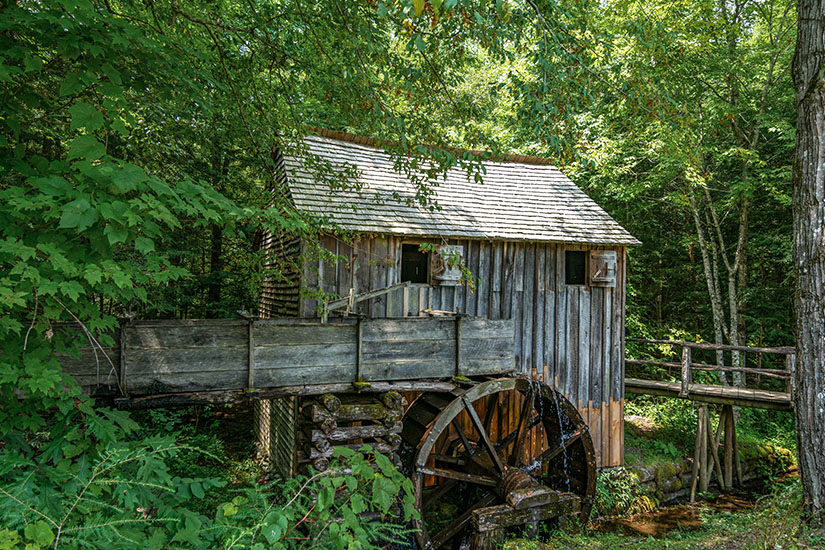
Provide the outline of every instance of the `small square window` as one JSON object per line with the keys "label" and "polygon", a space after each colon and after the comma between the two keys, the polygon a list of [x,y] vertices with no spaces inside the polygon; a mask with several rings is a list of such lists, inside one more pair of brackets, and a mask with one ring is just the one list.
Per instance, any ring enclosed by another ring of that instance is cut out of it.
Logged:
{"label": "small square window", "polygon": [[421,283],[425,284],[428,283],[429,254],[421,251],[418,244],[402,244],[401,259],[401,282]]}
{"label": "small square window", "polygon": [[585,285],[587,273],[587,251],[565,251],[565,283],[568,285]]}

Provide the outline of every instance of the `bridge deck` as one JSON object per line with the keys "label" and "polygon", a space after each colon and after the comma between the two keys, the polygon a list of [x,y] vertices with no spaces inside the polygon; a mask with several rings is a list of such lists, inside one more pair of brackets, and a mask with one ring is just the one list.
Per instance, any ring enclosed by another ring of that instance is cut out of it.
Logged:
{"label": "bridge deck", "polygon": [[750,389],[716,385],[694,384],[688,384],[688,395],[681,395],[682,384],[675,382],[668,382],[625,378],[625,393],[652,395],[687,399],[692,401],[755,408],[782,410],[791,410],[791,399],[789,393]]}

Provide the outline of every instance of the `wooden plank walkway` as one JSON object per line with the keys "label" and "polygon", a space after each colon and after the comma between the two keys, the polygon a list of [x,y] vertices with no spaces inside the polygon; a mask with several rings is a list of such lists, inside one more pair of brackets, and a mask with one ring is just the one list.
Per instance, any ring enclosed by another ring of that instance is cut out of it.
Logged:
{"label": "wooden plank walkway", "polygon": [[750,389],[716,385],[694,384],[688,384],[688,395],[682,395],[682,385],[677,382],[668,382],[625,378],[625,393],[630,394],[643,394],[686,399],[697,402],[776,410],[791,410],[791,398],[789,393]]}
{"label": "wooden plank walkway", "polygon": [[[628,338],[627,342],[670,346],[672,356],[681,347],[681,361],[677,363],[673,361],[625,359],[625,366],[652,367],[670,372],[674,369],[680,369],[680,382],[641,379],[625,377],[625,393],[653,395],[686,399],[691,401],[724,405],[777,410],[791,410],[792,375],[795,362],[794,347],[777,347],[771,348],[723,345],[681,341],[640,339]],[[693,382],[693,371],[717,372],[722,382],[724,373],[731,373],[744,379],[746,375],[755,376],[758,380],[763,377],[772,380],[784,380],[785,391],[752,389],[721,384],[698,384]],[[694,361],[694,354],[699,351],[715,353],[718,361],[723,353],[728,352],[731,356],[731,365],[698,363]],[[784,356],[784,368],[763,368],[762,355]],[[746,359],[749,354],[758,358],[756,367],[746,367]]]}

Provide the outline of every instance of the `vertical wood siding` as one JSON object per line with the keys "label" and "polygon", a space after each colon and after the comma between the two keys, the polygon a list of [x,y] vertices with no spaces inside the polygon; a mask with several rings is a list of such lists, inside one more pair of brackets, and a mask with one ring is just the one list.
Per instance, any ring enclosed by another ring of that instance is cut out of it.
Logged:
{"label": "vertical wood siding", "polygon": [[[534,369],[544,381],[559,390],[580,410],[590,426],[599,465],[621,465],[623,453],[623,395],[624,315],[626,255],[624,247],[574,246],[529,242],[493,242],[474,240],[456,240],[447,243],[463,246],[466,265],[477,278],[474,290],[466,286],[412,286],[405,294],[400,291],[359,304],[359,312],[376,317],[421,316],[424,309],[446,310],[493,319],[514,319],[516,369],[530,375]],[[343,297],[353,288],[355,293],[379,289],[400,282],[400,258],[402,242],[418,242],[410,239],[379,235],[360,239],[350,245],[331,236],[322,238],[322,246],[339,257],[337,267],[321,260],[304,268],[303,285],[308,288]],[[564,251],[571,250],[618,250],[617,283],[616,288],[565,285]],[[301,316],[316,316],[318,303],[314,299],[301,299]]]}

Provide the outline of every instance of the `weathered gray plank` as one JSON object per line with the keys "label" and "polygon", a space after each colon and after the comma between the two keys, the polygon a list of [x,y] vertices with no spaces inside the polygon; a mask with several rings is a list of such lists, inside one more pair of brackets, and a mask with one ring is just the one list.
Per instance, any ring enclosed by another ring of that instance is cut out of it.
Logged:
{"label": "weathered gray plank", "polygon": [[501,318],[501,293],[503,264],[503,243],[499,242],[492,243],[491,276],[491,286],[489,312],[488,318],[492,319],[497,319]]}
{"label": "weathered gray plank", "polygon": [[475,318],[464,318],[462,321],[462,335],[466,338],[498,338],[505,334],[512,339],[514,324],[513,320],[491,320],[479,317]]}
{"label": "weathered gray plank", "polygon": [[334,365],[354,365],[356,357],[356,344],[353,342],[340,344],[311,344],[280,346],[255,346],[255,362],[256,378],[258,369],[286,369],[306,367],[314,367]]}
{"label": "weathered gray plank", "polygon": [[390,362],[396,359],[425,358],[435,360],[450,360],[455,358],[455,344],[453,340],[422,340],[387,342],[362,342],[362,362],[372,362],[385,361]]}
{"label": "weathered gray plank", "polygon": [[603,364],[602,357],[603,333],[602,329],[604,310],[605,288],[592,287],[590,291],[591,296],[590,305],[589,371],[590,385],[588,392],[588,401],[591,407],[598,407],[602,401],[602,380]]}
{"label": "weathered gray plank", "polygon": [[127,382],[132,380],[136,375],[167,374],[177,374],[183,376],[187,373],[231,370],[235,369],[242,374],[245,380],[246,374],[247,350],[245,345],[237,347],[176,349],[128,349],[125,358],[127,373]]}
{"label": "weathered gray plank", "polygon": [[617,255],[617,281],[616,290],[617,300],[613,302],[615,306],[613,311],[614,317],[614,358],[611,368],[611,393],[618,401],[624,394],[624,346],[625,334],[624,317],[626,294],[626,251],[622,248]]}
{"label": "weathered gray plank", "polygon": [[555,388],[556,364],[556,359],[555,355],[556,343],[555,321],[556,315],[555,310],[556,286],[555,288],[556,256],[556,246],[552,244],[547,244],[545,258],[545,298],[544,307],[545,311],[544,318],[544,363],[547,367],[545,373],[545,382]]}
{"label": "weathered gray plank", "polygon": [[195,371],[189,372],[184,376],[177,372],[172,373],[164,372],[153,372],[137,375],[130,373],[127,378],[127,392],[134,394],[152,392],[164,393],[196,391],[243,389],[246,382],[246,370],[238,369],[236,370],[223,370]]}
{"label": "weathered gray plank", "polygon": [[462,362],[461,374],[465,376],[473,376],[512,373],[515,367],[512,357],[505,359],[468,359]]}
{"label": "weathered gray plank", "polygon": [[468,292],[465,303],[465,312],[471,316],[475,316],[477,309],[477,298],[479,279],[479,241],[468,241],[467,257],[466,264],[473,277],[473,288],[468,287]]}
{"label": "weathered gray plank", "polygon": [[556,246],[555,279],[556,294],[555,305],[555,367],[559,391],[565,394],[568,392],[567,382],[568,364],[567,341],[568,337],[567,333],[568,313],[567,303],[569,295],[568,290],[564,284],[564,246]]}
{"label": "weathered gray plank", "polygon": [[423,318],[421,319],[407,319],[403,320],[385,319],[365,320],[362,324],[362,338],[364,342],[410,340],[453,340],[455,336],[455,322],[450,318]]}
{"label": "weathered gray plank", "polygon": [[502,288],[501,319],[512,319],[512,297],[514,290],[515,250],[515,243],[504,242],[503,245],[503,251],[504,261],[502,265]]}
{"label": "weathered gray plank", "polygon": [[[317,262],[311,261],[317,257],[317,251],[314,247],[314,245],[302,240],[301,249],[301,254],[304,259],[304,266],[302,272],[301,288],[314,290],[318,288],[318,275]],[[302,298],[301,303],[300,317],[317,317],[317,301],[310,298]]]}
{"label": "weathered gray plank", "polygon": [[573,286],[567,286],[568,299],[567,304],[568,308],[567,317],[568,324],[567,329],[567,373],[566,394],[573,404],[578,406],[579,346],[578,347],[579,338],[580,288]]}
{"label": "weathered gray plank", "polygon": [[103,348],[106,354],[105,357],[99,349],[97,352],[97,358],[91,349],[83,348],[76,357],[65,355],[56,355],[64,373],[75,377],[82,376],[89,376],[93,377],[99,374],[104,376],[113,369],[117,372],[119,365],[120,352],[119,348]]}
{"label": "weathered gray plank", "polygon": [[514,253],[513,285],[513,289],[510,306],[514,323],[514,340],[515,344],[514,348],[516,365],[519,372],[526,372],[526,367],[523,357],[524,352],[522,339],[524,310],[522,306],[523,302],[523,290],[525,247],[524,243],[516,243]]}
{"label": "weathered gray plank", "polygon": [[499,338],[470,338],[462,337],[461,344],[461,354],[462,360],[466,359],[481,358],[491,358],[504,359],[512,355],[513,340],[507,337]]}
{"label": "weathered gray plank", "polygon": [[546,245],[540,242],[537,246],[537,255],[535,263],[535,298],[533,302],[533,327],[532,334],[533,356],[536,367],[539,375],[544,379],[547,364],[545,360],[544,349],[544,345],[546,336],[544,326],[545,307],[546,299],[545,295]]}
{"label": "weathered gray plank", "polygon": [[353,273],[351,268],[352,262],[351,253],[352,255],[352,247],[347,243],[337,239],[337,254],[343,258],[338,261],[337,265],[335,286],[336,288],[335,292],[341,297],[347,296],[350,288],[352,287],[352,277]]}
{"label": "weathered gray plank", "polygon": [[[321,259],[319,262],[318,274],[319,286],[324,293],[328,295],[328,299],[334,299],[338,293],[336,281],[337,273],[337,266],[335,261]],[[321,239],[320,243],[323,248],[331,253],[336,254],[338,249],[338,244],[335,238],[331,235],[324,235]]]}
{"label": "weathered gray plank", "polygon": [[292,345],[304,345],[308,343],[317,344],[354,344],[356,336],[356,325],[336,325],[332,324],[326,325],[315,324],[309,325],[277,325],[261,324],[258,320],[253,326],[253,338],[257,347],[267,347],[272,346],[276,347]]}
{"label": "weathered gray plank", "polygon": [[580,291],[579,314],[579,327],[578,334],[579,338],[578,347],[579,345],[577,372],[578,372],[578,396],[580,407],[588,406],[588,401],[590,377],[591,368],[590,363],[590,315],[591,311],[590,302],[590,290],[583,287]]}
{"label": "weathered gray plank", "polygon": [[479,243],[478,278],[479,278],[476,293],[476,315],[482,317],[489,317],[489,302],[491,270],[491,247],[489,242],[483,241]]}
{"label": "weathered gray plank", "polygon": [[[364,238],[355,241],[353,254],[355,263],[354,284],[354,291],[356,294],[372,290],[370,282],[370,264],[371,246],[372,240],[368,238]],[[357,311],[366,315],[369,311],[369,304],[365,301],[356,306]]]}
{"label": "weathered gray plank", "polygon": [[613,346],[613,337],[615,329],[613,325],[613,303],[615,299],[614,288],[605,288],[604,299],[602,349],[602,400],[609,405],[612,394],[611,387],[611,374],[614,367],[612,363],[612,358],[614,353]]}
{"label": "weathered gray plank", "polygon": [[210,348],[227,347],[244,345],[247,340],[247,322],[243,321],[237,325],[207,325],[171,327],[143,326],[135,324],[127,326],[124,331],[125,344],[128,350],[139,349],[190,348]]}
{"label": "weathered gray plank", "polygon": [[256,384],[260,387],[275,387],[339,383],[341,382],[350,383],[355,380],[355,372],[354,363],[346,365],[330,365],[322,367],[293,368],[283,369],[268,369],[264,368],[255,370]]}
{"label": "weathered gray plank", "polygon": [[[374,236],[371,241],[371,256],[369,261],[370,275],[370,289],[373,290],[384,288],[388,286],[388,270],[387,266],[388,246],[388,239],[384,236]],[[369,308],[373,318],[386,317],[388,313],[386,306],[387,296],[385,295],[368,301],[370,302]]]}
{"label": "weathered gray plank", "polygon": [[522,283],[522,298],[521,302],[522,314],[521,346],[522,352],[522,371],[530,375],[535,364],[533,357],[533,324],[535,312],[535,305],[536,295],[535,291],[536,251],[536,243],[529,243],[524,245],[524,265]]}
{"label": "weathered gray plank", "polygon": [[431,360],[419,358],[405,361],[396,360],[391,362],[381,361],[374,362],[366,361],[362,362],[361,367],[362,378],[366,381],[399,380],[408,380],[426,378],[444,378],[451,377],[455,371],[454,357],[447,360]]}

